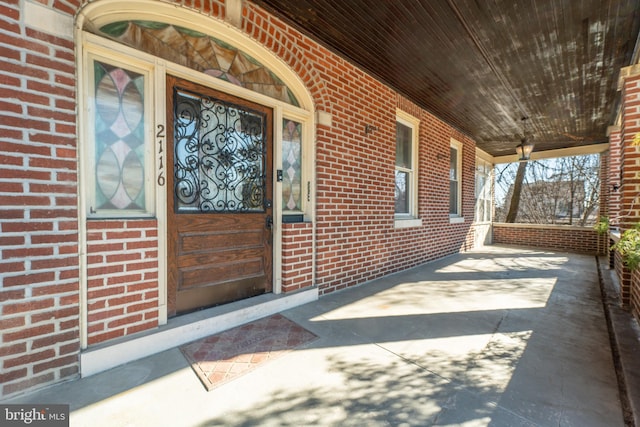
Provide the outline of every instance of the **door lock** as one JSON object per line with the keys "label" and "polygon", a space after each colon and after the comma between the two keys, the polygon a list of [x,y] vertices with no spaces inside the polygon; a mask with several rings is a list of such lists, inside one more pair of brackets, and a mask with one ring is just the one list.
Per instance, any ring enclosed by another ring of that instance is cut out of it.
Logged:
{"label": "door lock", "polygon": [[266,228],[271,230],[273,226],[273,218],[270,216],[272,215],[267,215],[265,219],[265,226]]}

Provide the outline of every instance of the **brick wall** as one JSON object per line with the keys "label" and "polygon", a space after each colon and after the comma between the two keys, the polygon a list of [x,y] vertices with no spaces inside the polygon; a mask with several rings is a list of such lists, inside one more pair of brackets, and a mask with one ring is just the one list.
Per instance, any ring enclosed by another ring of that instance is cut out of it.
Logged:
{"label": "brick wall", "polygon": [[634,270],[631,275],[631,286],[629,286],[629,292],[628,305],[622,307],[628,307],[632,313],[637,321],[640,322],[640,270]]}
{"label": "brick wall", "polygon": [[[615,227],[619,226],[620,216],[620,205],[621,193],[620,189],[621,181],[620,175],[621,167],[621,136],[619,128],[615,128],[610,131],[609,138],[609,154],[601,157],[607,159],[608,173],[608,183],[602,184],[602,191],[608,193],[608,200],[601,201],[601,215],[603,207],[606,211],[604,214],[610,218],[610,224]],[[616,188],[612,188],[615,184]]]}
{"label": "brick wall", "polygon": [[[316,139],[317,206],[316,283],[323,294],[348,287],[452,253],[471,246],[466,240],[473,216],[475,145],[473,141],[402,97],[375,79],[253,5],[247,4],[245,27],[246,32],[286,61],[301,77],[312,94],[318,108],[332,115],[332,127],[318,127]],[[396,106],[420,119],[419,138],[419,217],[424,221],[420,228],[394,229],[394,187]],[[449,144],[452,137],[463,143],[463,211],[466,221],[460,224],[450,224],[448,207],[449,199]],[[365,135],[364,128],[368,123],[378,129]]]}
{"label": "brick wall", "polygon": [[87,281],[88,285],[87,298],[87,314],[88,344],[93,345],[104,341],[149,329],[157,326],[159,317],[158,308],[159,303],[158,280],[158,239],[157,222],[153,220],[130,220],[128,221],[89,221],[87,225]]}
{"label": "brick wall", "polygon": [[[631,228],[640,221],[640,147],[633,144],[633,139],[640,131],[640,72],[636,70],[622,80],[622,99],[620,137],[621,184],[620,195],[620,228],[621,232]],[[616,268],[621,284],[621,293],[620,298],[622,306],[637,314],[640,310],[638,295],[640,291],[640,283],[637,272],[631,274],[623,267],[621,258],[616,253]]]}
{"label": "brick wall", "polygon": [[[26,23],[18,0],[7,0],[0,4],[0,380],[2,395],[9,395],[78,374],[79,328],[79,290],[77,200],[77,184],[74,44],[72,39],[50,34],[34,28]],[[66,15],[68,7],[62,2],[54,2],[61,13]]]}
{"label": "brick wall", "polygon": [[581,227],[553,225],[493,223],[493,243],[500,244],[514,245],[536,247],[553,250],[581,253],[596,254],[606,254],[606,236],[600,235],[590,227]]}
{"label": "brick wall", "polygon": [[312,223],[297,223],[295,224],[283,224],[282,255],[282,292],[288,292],[298,290],[313,285],[312,256],[313,258],[312,235]]}
{"label": "brick wall", "polygon": [[630,308],[631,296],[632,280],[632,276],[631,272],[625,265],[622,257],[619,252],[614,252],[614,266],[616,274],[619,280],[620,288],[620,293],[619,297],[621,306],[626,309]]}
{"label": "brick wall", "polygon": [[[472,247],[472,234],[475,150],[473,141],[360,70],[249,2],[244,3],[243,31],[273,52],[298,74],[314,98],[316,110],[330,114],[332,126],[318,126],[315,137],[316,163],[316,283],[322,293],[332,292]],[[55,14],[63,26],[51,25],[51,29],[70,28],[81,2],[63,0],[31,2],[8,0],[0,5],[0,190],[2,201],[0,212],[0,381],[4,397],[79,374],[80,318],[79,250],[77,175],[76,76],[73,38],[30,27],[22,14],[26,4]],[[96,344],[158,325],[158,278],[157,223],[153,220],[87,222],[88,344]],[[394,183],[396,107],[420,118],[419,137],[419,227],[396,229],[394,225]],[[310,224],[285,224],[283,234],[283,290],[289,291],[313,284],[310,260],[312,236]],[[449,145],[451,137],[463,143],[462,186],[462,207],[464,222],[452,224],[449,219]],[[222,1],[175,1],[217,20],[225,15]],[[375,125],[376,131],[365,136],[364,125]]]}

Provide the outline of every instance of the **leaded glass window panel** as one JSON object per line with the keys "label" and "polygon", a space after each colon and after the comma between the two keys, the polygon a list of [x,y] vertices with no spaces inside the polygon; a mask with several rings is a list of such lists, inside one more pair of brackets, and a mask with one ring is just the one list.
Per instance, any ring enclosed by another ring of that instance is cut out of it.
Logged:
{"label": "leaded glass window panel", "polygon": [[101,210],[146,211],[145,194],[145,110],[144,75],[95,60],[93,64],[94,68],[94,102],[95,180],[95,206],[91,206],[92,214]]}
{"label": "leaded glass window panel", "polygon": [[302,124],[293,120],[285,119],[283,121],[282,153],[283,173],[282,189],[283,203],[283,210],[298,211],[302,210],[302,199],[301,195],[302,181]]}
{"label": "leaded glass window panel", "polygon": [[264,114],[221,100],[207,97],[180,90],[175,95],[176,105],[174,113],[174,182],[175,211],[183,213],[192,212],[196,213],[265,212],[266,170],[266,119]]}

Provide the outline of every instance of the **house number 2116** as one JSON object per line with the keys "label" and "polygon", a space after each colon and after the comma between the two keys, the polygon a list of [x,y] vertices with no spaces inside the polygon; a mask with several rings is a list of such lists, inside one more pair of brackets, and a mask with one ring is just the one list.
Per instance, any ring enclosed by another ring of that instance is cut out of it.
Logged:
{"label": "house number 2116", "polygon": [[159,170],[157,178],[157,182],[159,186],[164,186],[165,182],[164,172],[163,151],[163,147],[165,135],[165,130],[164,125],[160,124],[156,126],[158,130],[156,134],[157,142],[158,146]]}

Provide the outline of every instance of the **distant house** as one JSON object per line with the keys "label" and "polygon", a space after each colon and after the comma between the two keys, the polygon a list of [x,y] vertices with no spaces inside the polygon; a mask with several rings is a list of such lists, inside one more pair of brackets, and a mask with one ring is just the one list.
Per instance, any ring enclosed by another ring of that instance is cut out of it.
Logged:
{"label": "distant house", "polygon": [[[541,224],[581,224],[586,208],[586,199],[585,183],[582,179],[573,181],[540,181],[523,184],[517,218],[517,222]],[[511,185],[506,195],[504,207],[500,208],[496,213],[497,220],[503,220],[510,208],[513,192],[513,185]]]}

